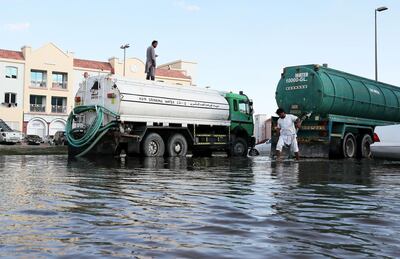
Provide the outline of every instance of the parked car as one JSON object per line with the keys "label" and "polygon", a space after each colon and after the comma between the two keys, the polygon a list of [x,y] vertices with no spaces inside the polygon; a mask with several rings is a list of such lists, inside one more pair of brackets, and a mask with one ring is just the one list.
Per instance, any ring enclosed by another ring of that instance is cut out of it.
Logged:
{"label": "parked car", "polygon": [[51,145],[52,145],[56,144],[54,142],[54,136],[52,135],[47,135],[44,139],[44,143]]}
{"label": "parked car", "polygon": [[57,131],[54,136],[54,141],[55,145],[66,145],[67,143],[66,137],[65,135],[65,131]]}
{"label": "parked car", "polygon": [[259,144],[255,145],[255,147],[249,151],[249,155],[252,156],[257,156],[259,155],[264,156],[268,156],[270,155],[271,147],[271,141],[272,140],[268,139],[263,142]]}
{"label": "parked car", "polygon": [[39,144],[43,142],[43,141],[41,137],[37,135],[27,135],[25,138],[26,143],[29,145],[41,145]]}
{"label": "parked car", "polygon": [[375,128],[374,142],[371,146],[371,152],[373,157],[376,158],[389,159],[396,160],[400,160],[400,137],[399,133],[400,129],[400,124],[397,125],[379,126]]}
{"label": "parked car", "polygon": [[1,118],[0,121],[0,144],[15,144],[20,142],[21,140],[22,135],[21,132],[11,129]]}

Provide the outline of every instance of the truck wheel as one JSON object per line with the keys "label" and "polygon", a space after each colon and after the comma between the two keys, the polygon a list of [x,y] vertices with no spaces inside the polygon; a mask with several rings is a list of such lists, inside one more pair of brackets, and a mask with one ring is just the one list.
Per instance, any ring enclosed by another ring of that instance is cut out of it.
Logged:
{"label": "truck wheel", "polygon": [[356,156],[357,148],[356,139],[352,133],[347,133],[344,138],[343,141],[342,145],[343,149],[343,154],[345,158],[353,158]]}
{"label": "truck wheel", "polygon": [[159,134],[155,133],[150,133],[145,139],[142,146],[142,151],[144,156],[149,157],[159,157],[164,155],[165,149],[165,145],[163,140]]}
{"label": "truck wheel", "polygon": [[177,156],[182,157],[186,156],[187,152],[188,146],[187,142],[185,138],[182,134],[174,134],[169,138],[167,146],[167,152],[169,157],[175,157]]}
{"label": "truck wheel", "polygon": [[371,153],[370,145],[373,143],[371,136],[368,134],[362,135],[362,138],[359,139],[358,144],[358,153],[361,159],[362,158],[370,158],[372,154]]}
{"label": "truck wheel", "polygon": [[235,139],[232,144],[231,147],[230,155],[236,157],[243,156],[243,157],[247,156],[248,148],[247,142],[242,138],[239,137]]}

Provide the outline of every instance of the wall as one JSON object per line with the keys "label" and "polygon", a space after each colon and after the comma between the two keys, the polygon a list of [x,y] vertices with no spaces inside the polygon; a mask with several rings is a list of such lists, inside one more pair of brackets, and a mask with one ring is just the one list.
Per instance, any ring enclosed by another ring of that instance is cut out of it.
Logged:
{"label": "wall", "polygon": [[191,83],[192,85],[196,85],[197,79],[197,63],[188,61],[176,60],[178,61],[175,61],[160,65],[158,68],[163,69],[171,69],[181,71],[187,76],[190,76],[191,78]]}
{"label": "wall", "polygon": [[256,139],[256,143],[263,141],[267,138],[266,125],[265,123],[268,118],[269,117],[265,114],[257,114],[256,116],[255,114],[254,125],[254,135]]}
{"label": "wall", "polygon": [[[144,72],[145,72],[145,66],[144,62],[139,59],[135,58],[128,58],[126,59],[125,70],[125,77],[144,80],[146,76]],[[117,58],[110,58],[109,61],[114,70],[115,75],[123,76],[124,67],[124,63],[123,60],[121,61]]]}
{"label": "wall", "polygon": [[[22,131],[23,109],[23,94],[24,78],[25,74],[24,69],[24,61],[4,59],[0,59],[0,119],[4,120],[12,129]],[[16,93],[16,100],[17,106],[8,107],[8,105],[3,104],[4,100],[4,96],[6,92]],[[5,77],[6,73],[6,67],[8,66],[16,67],[18,70],[17,79],[11,79]]]}
{"label": "wall", "polygon": [[271,122],[271,118],[267,119],[265,122],[265,126],[266,138],[269,139],[271,138],[271,129],[272,125]]}

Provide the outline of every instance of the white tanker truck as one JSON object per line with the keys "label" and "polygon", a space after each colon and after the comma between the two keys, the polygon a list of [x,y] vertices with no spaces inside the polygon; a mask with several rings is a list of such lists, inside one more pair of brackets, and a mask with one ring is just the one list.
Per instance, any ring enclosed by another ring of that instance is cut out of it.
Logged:
{"label": "white tanker truck", "polygon": [[81,156],[93,154],[110,154],[117,155],[124,152],[130,155],[138,154],[149,157],[162,156],[186,156],[187,152],[191,151],[193,155],[211,155],[212,151],[221,150],[226,151],[229,156],[247,156],[248,148],[254,146],[253,130],[252,101],[242,93],[221,92],[214,90],[190,86],[174,86],[156,82],[133,80],[112,76],[96,76],[89,78],[82,83],[75,97],[75,107],[69,116],[66,130],[70,156]]}

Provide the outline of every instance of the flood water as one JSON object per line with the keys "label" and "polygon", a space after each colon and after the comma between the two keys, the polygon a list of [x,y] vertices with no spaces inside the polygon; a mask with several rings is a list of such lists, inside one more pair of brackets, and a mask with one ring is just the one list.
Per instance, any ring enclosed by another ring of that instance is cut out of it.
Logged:
{"label": "flood water", "polygon": [[111,159],[67,161],[67,156],[0,156],[0,257],[41,258],[259,258],[285,258],[289,257],[312,258],[328,257],[341,258],[363,258],[367,257],[390,258],[400,257],[400,165],[392,162],[305,160],[298,163],[292,162],[272,163],[265,157],[230,159],[221,157],[192,159],[140,159],[130,158],[123,162]]}

